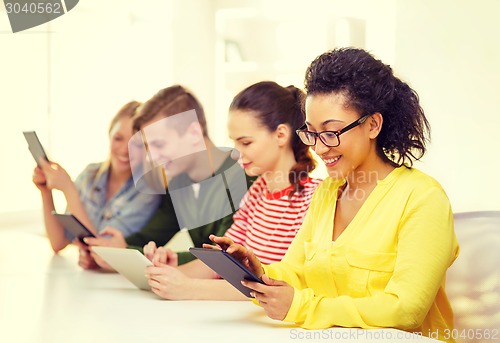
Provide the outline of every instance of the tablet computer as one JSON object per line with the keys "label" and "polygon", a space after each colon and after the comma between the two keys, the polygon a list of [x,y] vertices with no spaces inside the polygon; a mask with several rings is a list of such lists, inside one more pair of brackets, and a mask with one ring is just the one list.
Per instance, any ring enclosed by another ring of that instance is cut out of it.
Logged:
{"label": "tablet computer", "polygon": [[39,164],[39,160],[42,158],[48,161],[49,161],[43,147],[40,142],[35,131],[24,131],[23,133],[27,142],[28,142],[28,148],[31,153],[37,164]]}
{"label": "tablet computer", "polygon": [[82,238],[89,237],[95,237],[95,235],[89,230],[75,217],[71,214],[60,214],[53,211],[52,214],[62,225],[84,244],[86,245]]}
{"label": "tablet computer", "polygon": [[246,296],[249,297],[252,290],[242,285],[241,281],[245,279],[251,281],[263,283],[257,276],[250,271],[242,264],[225,251],[223,250],[208,249],[202,248],[190,248],[189,250],[192,254],[203,262]]}
{"label": "tablet computer", "polygon": [[164,247],[171,250],[175,252],[184,252],[189,250],[189,248],[194,247],[194,244],[187,228],[183,228],[177,232],[165,245]]}
{"label": "tablet computer", "polygon": [[145,268],[152,265],[151,261],[146,258],[142,253],[137,250],[133,249],[98,246],[92,246],[91,249],[93,251],[108,263],[113,268],[127,279],[138,288],[144,290],[149,290],[151,289],[148,283],[148,279],[145,275]]}

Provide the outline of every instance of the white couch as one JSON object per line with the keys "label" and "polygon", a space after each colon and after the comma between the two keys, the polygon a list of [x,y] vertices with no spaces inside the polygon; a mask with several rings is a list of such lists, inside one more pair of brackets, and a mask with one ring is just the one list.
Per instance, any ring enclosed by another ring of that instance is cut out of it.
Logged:
{"label": "white couch", "polygon": [[[492,211],[490,212],[470,212],[458,213],[454,215],[455,223],[455,229],[460,246],[460,255],[447,272],[446,289],[455,314],[455,334],[458,342],[500,342],[500,211]],[[496,339],[488,338],[488,333],[494,333],[496,329]]]}

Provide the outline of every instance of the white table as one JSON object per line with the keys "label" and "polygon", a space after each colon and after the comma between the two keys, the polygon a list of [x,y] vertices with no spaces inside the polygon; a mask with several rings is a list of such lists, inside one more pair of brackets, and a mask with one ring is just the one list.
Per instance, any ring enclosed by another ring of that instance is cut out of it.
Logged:
{"label": "white table", "polygon": [[0,231],[0,342],[31,343],[86,342],[236,342],[295,342],[300,341],[389,342],[414,341],[423,342],[432,340],[392,329],[380,330],[369,330],[338,328],[316,331],[303,330],[292,325],[269,319],[259,307],[248,301],[170,301],[162,300],[152,293],[138,290],[121,275],[82,270],[77,265],[77,249],[68,246],[60,255],[54,255],[46,238],[32,229],[24,227],[2,227]]}

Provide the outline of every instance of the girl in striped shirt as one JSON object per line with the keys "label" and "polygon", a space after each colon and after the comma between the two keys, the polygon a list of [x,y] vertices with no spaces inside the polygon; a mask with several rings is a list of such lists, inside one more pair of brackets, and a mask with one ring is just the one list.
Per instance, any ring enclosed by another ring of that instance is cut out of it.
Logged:
{"label": "girl in striped shirt", "polygon": [[[304,118],[301,104],[303,92],[295,87],[291,86],[284,88],[274,82],[267,81],[254,84],[238,94],[230,105],[228,127],[230,137],[235,143],[235,148],[240,152],[239,161],[247,174],[259,176],[247,192],[234,216],[234,223],[226,233],[227,237],[251,249],[265,263],[280,261],[301,225],[314,191],[321,181],[309,177],[309,173],[315,168],[315,162],[308,147],[303,144],[294,131],[303,124]],[[196,260],[178,267],[175,253],[159,248],[153,253],[147,244],[144,248],[145,255],[152,259],[154,266],[148,267],[147,273],[153,292],[165,299],[209,299],[234,300],[245,299],[241,293],[224,280],[217,279],[217,275],[201,261]]]}

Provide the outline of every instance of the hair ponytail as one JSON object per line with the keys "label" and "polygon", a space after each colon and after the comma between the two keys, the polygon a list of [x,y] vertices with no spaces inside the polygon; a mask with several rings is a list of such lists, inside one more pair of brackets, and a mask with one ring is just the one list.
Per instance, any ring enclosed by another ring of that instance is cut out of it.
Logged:
{"label": "hair ponytail", "polygon": [[304,103],[304,92],[292,85],[285,88],[292,94],[295,101],[294,104],[295,112],[300,113],[300,116],[290,116],[295,120],[291,123],[293,131],[291,139],[292,148],[296,162],[296,163],[291,169],[289,175],[289,181],[292,186],[294,191],[293,193],[302,191],[304,187],[300,182],[306,179],[311,171],[315,169],[316,165],[316,161],[313,158],[310,148],[303,143],[295,132],[295,130],[302,126],[305,118],[303,105]]}

